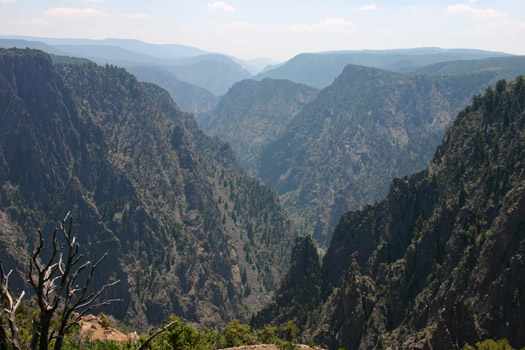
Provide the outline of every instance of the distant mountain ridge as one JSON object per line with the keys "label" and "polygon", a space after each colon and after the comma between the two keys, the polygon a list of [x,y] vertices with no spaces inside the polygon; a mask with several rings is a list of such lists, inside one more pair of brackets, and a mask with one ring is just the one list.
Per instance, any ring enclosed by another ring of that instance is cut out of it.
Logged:
{"label": "distant mountain ridge", "polygon": [[170,44],[166,45],[157,45],[144,43],[137,40],[117,39],[94,40],[88,39],[55,39],[13,36],[0,36],[0,45],[6,48],[12,47],[41,49],[49,53],[60,55],[78,56],[89,59],[99,64],[113,64],[121,67],[136,66],[150,66],[163,68],[173,74],[179,79],[185,82],[196,85],[210,91],[218,96],[226,93],[233,83],[251,77],[251,74],[233,59],[225,55],[206,52],[202,50],[181,45]]}
{"label": "distant mountain ridge", "polygon": [[254,79],[259,80],[264,78],[285,79],[322,89],[331,84],[347,64],[361,65],[389,70],[395,72],[405,73],[412,72],[421,67],[440,62],[458,60],[470,60],[509,55],[505,53],[478,50],[456,49],[421,48],[417,49],[379,50],[345,51],[338,51],[315,53],[302,53],[275,68],[255,76]]}
{"label": "distant mountain ridge", "polygon": [[[140,60],[132,61],[120,62],[131,72],[136,75],[139,80],[156,84],[166,89],[172,97],[184,111],[194,113],[204,113],[214,108],[217,102],[218,98],[210,92],[203,88],[177,79],[173,74],[160,66],[156,65],[150,66],[141,64]],[[86,59],[68,56],[74,54],[66,52],[42,42],[32,41],[28,41],[20,39],[0,39],[0,47],[10,48],[12,47],[40,49],[50,54],[54,63],[71,63],[84,64],[95,61],[104,64],[107,60],[94,58],[93,61]],[[115,55],[121,59],[131,52],[116,46],[108,45],[104,46],[100,45],[110,54]],[[148,62],[162,62],[167,61],[150,56],[140,56],[146,58]],[[86,46],[87,50],[88,55],[90,46]],[[86,40],[87,43],[91,43],[91,40]],[[62,47],[67,49],[67,45]],[[70,42],[65,40],[66,43]]]}
{"label": "distant mountain ridge", "polygon": [[101,45],[56,45],[55,47],[64,52],[70,55],[77,55],[81,57],[85,57],[99,64],[111,63],[124,68],[135,65],[158,67],[162,68],[173,74],[179,79],[185,82],[196,85],[208,90],[217,95],[221,95],[225,93],[234,82],[251,77],[250,73],[244,69],[232,59],[224,55],[207,53],[189,57],[165,58],[160,58],[134,52],[117,46]]}
{"label": "distant mountain ridge", "polygon": [[124,49],[142,54],[156,57],[169,59],[195,56],[209,53],[209,52],[193,47],[179,44],[150,44],[134,39],[122,39],[110,38],[98,40],[92,39],[79,39],[53,38],[22,36],[12,36],[0,35],[0,38],[10,39],[8,38],[23,40],[43,42],[51,46],[60,45],[95,45],[116,46]]}
{"label": "distant mountain ridge", "polygon": [[172,98],[177,101],[179,106],[183,111],[193,113],[197,115],[209,112],[217,105],[219,98],[207,90],[195,85],[184,82],[178,79],[171,73],[161,67],[143,66],[129,66],[125,69],[136,76],[139,81],[152,82],[167,90]]}
{"label": "distant mountain ridge", "polygon": [[497,80],[504,79],[509,80],[513,80],[517,71],[525,71],[525,56],[512,56],[508,57],[495,57],[476,60],[466,60],[450,61],[437,63],[424,67],[418,69],[413,72],[415,74],[460,74],[482,72],[492,72],[494,75],[494,80],[490,83],[495,84]]}

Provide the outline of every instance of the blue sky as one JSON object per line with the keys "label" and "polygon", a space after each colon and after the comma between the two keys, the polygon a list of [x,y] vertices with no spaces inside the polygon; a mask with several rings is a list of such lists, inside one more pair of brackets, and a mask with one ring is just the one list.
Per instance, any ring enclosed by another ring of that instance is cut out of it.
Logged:
{"label": "blue sky", "polygon": [[0,34],[68,38],[131,38],[153,43],[174,43],[194,46],[208,51],[221,52],[245,59],[267,57],[280,61],[288,59],[301,52],[353,49],[384,49],[435,46],[446,48],[474,48],[520,54],[525,54],[525,0],[389,0],[325,0],[321,1],[303,0],[226,0],[222,1],[206,0],[44,0],[0,0]]}

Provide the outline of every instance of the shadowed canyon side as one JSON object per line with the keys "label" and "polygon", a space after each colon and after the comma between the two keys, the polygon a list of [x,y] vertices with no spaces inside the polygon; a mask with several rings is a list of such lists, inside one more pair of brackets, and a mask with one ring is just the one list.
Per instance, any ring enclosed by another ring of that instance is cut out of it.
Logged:
{"label": "shadowed canyon side", "polygon": [[[474,96],[472,105],[462,110],[446,133],[431,162],[423,171],[407,177],[394,179],[386,198],[376,204],[365,206],[361,210],[344,214],[335,231],[321,268],[320,297],[313,301],[295,304],[295,297],[303,301],[304,290],[277,300],[283,305],[272,305],[258,315],[272,315],[271,309],[292,310],[277,320],[297,319],[304,328],[302,336],[305,341],[312,340],[333,349],[341,347],[348,349],[396,348],[417,349],[460,349],[467,343],[473,344],[481,340],[506,338],[514,348],[525,346],[525,215],[525,80],[521,77],[509,84],[499,80],[494,89],[488,88],[483,96]],[[271,322],[274,318],[266,318],[258,322]],[[292,268],[302,263],[291,261]],[[309,316],[304,322],[304,308]],[[302,261],[305,254],[296,254]],[[318,273],[314,272],[312,278],[317,279]],[[315,291],[315,284],[309,289]]]}
{"label": "shadowed canyon side", "polygon": [[374,68],[348,65],[334,83],[321,91],[316,99],[305,107],[288,125],[280,137],[263,149],[258,171],[259,177],[278,192],[284,205],[318,242],[327,244],[341,214],[380,199],[386,194],[390,180],[396,176],[402,176],[421,169],[427,164],[440,141],[447,126],[460,109],[467,104],[472,95],[482,91],[493,77],[493,73],[485,72],[462,75],[427,76],[423,75],[404,75]]}
{"label": "shadowed canyon side", "polygon": [[[277,284],[288,263],[290,245],[296,233],[270,190],[249,178],[236,162],[233,153],[227,144],[204,135],[191,115],[181,112],[166,91],[154,85],[140,83],[124,70],[112,66],[82,65],[52,65],[48,55],[35,50],[0,50],[0,245],[5,249],[0,255],[7,268],[17,267],[21,274],[27,272],[26,257],[34,248],[37,226],[49,235],[57,220],[71,209],[80,243],[89,251],[90,258],[98,258],[108,250],[108,260],[101,265],[97,281],[122,280],[110,293],[124,299],[123,303],[109,307],[106,311],[136,326],[142,327],[163,322],[172,313],[206,326],[220,325],[234,318],[244,319],[262,307]],[[17,289],[24,288],[22,276],[9,284]]]}
{"label": "shadowed canyon side", "polygon": [[292,319],[299,324],[306,324],[310,312],[317,307],[321,294],[322,277],[321,276],[321,266],[317,248],[311,236],[307,236],[298,237],[295,242],[291,257],[291,265],[280,286],[275,295],[274,301],[251,319],[251,323],[256,329],[260,329],[269,323],[276,325],[280,325]]}

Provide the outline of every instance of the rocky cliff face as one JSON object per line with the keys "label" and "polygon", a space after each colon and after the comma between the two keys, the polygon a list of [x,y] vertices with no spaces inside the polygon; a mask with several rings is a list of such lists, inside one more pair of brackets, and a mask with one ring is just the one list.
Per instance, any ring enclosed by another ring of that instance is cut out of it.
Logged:
{"label": "rocky cliff face", "polygon": [[483,95],[474,97],[473,104],[460,112],[426,169],[408,177],[394,179],[386,198],[380,202],[343,215],[322,263],[322,290],[318,308],[311,312],[304,326],[303,337],[332,348],[361,349],[381,348],[430,349],[461,349],[466,342],[471,343],[488,338],[507,338],[514,347],[525,347],[524,291],[525,287],[525,141],[525,82],[522,77],[507,86],[503,80]]}
{"label": "rocky cliff face", "polygon": [[328,243],[341,214],[380,199],[386,195],[392,177],[405,175],[424,168],[441,140],[447,126],[461,107],[466,105],[473,94],[478,93],[487,86],[487,82],[492,76],[486,72],[464,76],[410,76],[367,67],[348,65],[340,76],[328,87],[322,90],[317,98],[303,109],[301,113],[292,120],[280,137],[263,149],[258,172],[260,178],[277,191],[288,210],[303,219],[304,225],[318,242]]}
{"label": "rocky cliff face", "polygon": [[253,175],[257,176],[257,168],[263,147],[278,138],[293,118],[299,114],[304,106],[317,97],[318,90],[302,84],[298,84],[285,80],[265,79],[259,82],[252,80],[244,80],[233,85],[225,96],[221,97],[216,108],[210,113],[198,116],[197,120],[205,132],[212,136],[216,136],[230,144],[236,155],[240,165]]}
{"label": "rocky cliff face", "polygon": [[261,328],[270,323],[278,326],[288,321],[293,319],[301,323],[305,323],[310,312],[317,307],[320,296],[321,286],[321,268],[320,261],[316,246],[310,236],[301,236],[296,239],[291,258],[292,263],[278,290],[275,295],[275,301],[252,318],[251,323],[256,329]]}
{"label": "rocky cliff face", "polygon": [[[119,279],[123,281],[110,292],[126,301],[105,311],[137,325],[158,324],[174,313],[189,320],[210,326],[224,323],[235,317],[246,320],[251,311],[257,311],[277,284],[287,261],[289,247],[295,234],[271,191],[249,178],[236,163],[233,153],[227,144],[205,136],[197,126],[192,115],[181,112],[165,91],[154,85],[140,83],[125,71],[112,66],[80,65],[52,65],[48,56],[41,52],[28,50],[0,50],[0,240],[3,247],[2,259],[8,268],[14,266],[24,273],[24,256],[33,250],[37,226],[49,234],[58,219],[71,209],[80,243],[94,259],[109,251],[109,260],[102,265],[97,281]],[[23,289],[23,278],[16,286]]]}

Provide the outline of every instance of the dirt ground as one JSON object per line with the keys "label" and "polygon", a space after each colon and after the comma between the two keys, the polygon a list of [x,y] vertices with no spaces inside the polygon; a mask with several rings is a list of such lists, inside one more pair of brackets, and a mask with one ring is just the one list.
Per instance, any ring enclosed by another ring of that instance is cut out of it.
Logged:
{"label": "dirt ground", "polygon": [[[276,346],[278,345],[270,344],[260,344],[256,345],[250,345],[235,347],[223,349],[221,350],[278,350],[280,349]],[[299,344],[296,346],[298,350],[325,350],[319,347],[311,347],[303,344]]]}

